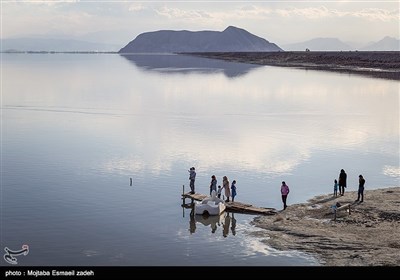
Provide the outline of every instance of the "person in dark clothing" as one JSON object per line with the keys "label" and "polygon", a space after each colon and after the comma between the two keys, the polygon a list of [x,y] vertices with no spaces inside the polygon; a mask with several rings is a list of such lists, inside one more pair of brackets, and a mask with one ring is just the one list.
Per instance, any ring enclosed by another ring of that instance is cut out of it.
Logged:
{"label": "person in dark clothing", "polygon": [[212,191],[218,192],[217,191],[217,183],[216,176],[214,175],[212,175],[211,178],[212,179],[210,185],[210,197],[212,193]]}
{"label": "person in dark clothing", "polygon": [[[364,190],[365,180],[362,175],[359,175],[359,181],[358,196],[356,202],[358,201],[363,202],[363,196]],[[361,199],[360,201],[360,197],[361,195]]]}
{"label": "person in dark clothing", "polygon": [[232,202],[234,202],[235,197],[237,193],[236,188],[236,180],[233,180],[231,186],[231,190]]}
{"label": "person in dark clothing", "polygon": [[195,192],[195,180],[196,176],[195,167],[191,167],[189,171],[189,175],[190,185],[191,192],[189,193],[194,194]]}
{"label": "person in dark clothing", "polygon": [[339,176],[339,192],[342,197],[344,194],[345,189],[347,186],[347,175],[343,169],[341,169]]}

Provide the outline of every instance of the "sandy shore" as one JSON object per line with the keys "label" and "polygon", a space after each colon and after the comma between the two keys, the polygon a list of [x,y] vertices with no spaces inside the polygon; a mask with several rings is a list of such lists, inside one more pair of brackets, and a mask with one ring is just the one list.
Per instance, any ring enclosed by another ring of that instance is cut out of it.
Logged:
{"label": "sandy shore", "polygon": [[370,76],[380,78],[396,80],[400,80],[400,52],[358,52],[354,51],[342,52],[310,52],[247,52],[237,53],[233,52],[229,53],[190,53],[191,55],[237,62],[285,67],[292,67],[304,69],[333,71],[352,74],[356,74]]}
{"label": "sandy shore", "polygon": [[[315,256],[323,266],[400,266],[400,187],[389,188],[373,190],[367,190],[364,195],[364,203],[354,202],[357,197],[356,192],[346,192],[344,196],[333,197],[332,195],[324,195],[315,197],[304,204],[289,205],[286,210],[280,211],[278,215],[256,217],[252,223],[264,230],[255,232],[254,235],[263,238],[263,242],[274,248],[281,250],[296,250],[306,252]],[[338,214],[335,222],[331,207],[338,202],[343,205],[350,202],[351,215],[347,210],[341,210]]]}

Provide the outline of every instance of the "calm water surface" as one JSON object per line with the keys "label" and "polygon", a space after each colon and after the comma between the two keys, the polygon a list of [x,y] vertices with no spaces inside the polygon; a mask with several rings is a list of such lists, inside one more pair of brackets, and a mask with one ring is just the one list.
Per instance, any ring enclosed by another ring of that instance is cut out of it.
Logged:
{"label": "calm water surface", "polygon": [[333,182],[343,167],[348,175],[348,191],[357,190],[358,175],[363,174],[366,180],[366,190],[399,185],[399,82],[353,75],[241,64],[175,55],[138,55],[134,56],[62,54],[46,55],[2,54],[1,219],[1,248],[20,249],[23,244],[29,245],[29,255],[17,257],[19,265],[119,265],[136,266],[241,265],[245,266],[320,265],[311,255],[291,251],[281,252],[268,247],[250,233],[260,230],[250,225],[254,215],[228,214],[208,219],[190,215],[191,210],[181,207],[182,185],[188,190],[188,169],[195,165],[197,173],[196,192],[207,193],[211,175],[215,174],[220,184],[224,175],[237,181],[238,200],[260,206],[281,209],[280,182],[285,179],[291,190],[287,204],[301,203],[314,196],[333,192]]}

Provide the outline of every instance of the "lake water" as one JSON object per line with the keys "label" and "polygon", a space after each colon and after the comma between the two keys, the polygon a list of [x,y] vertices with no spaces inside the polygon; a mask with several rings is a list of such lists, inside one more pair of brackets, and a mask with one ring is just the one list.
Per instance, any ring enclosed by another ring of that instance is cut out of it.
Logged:
{"label": "lake water", "polygon": [[[399,82],[345,74],[242,64],[176,55],[138,55],[127,57],[114,54],[89,55],[81,54],[2,54],[1,109],[2,130],[1,139],[1,249],[20,250],[23,244],[29,245],[29,254],[18,256],[18,265],[190,266],[194,265],[217,266],[311,266],[320,264],[310,255],[292,251],[279,251],[271,249],[250,233],[261,230],[251,225],[253,215],[231,214],[205,220],[201,217],[190,215],[191,209],[182,208],[182,185],[189,191],[188,168],[196,166],[196,192],[208,194],[211,175],[215,174],[220,185],[224,175],[237,181],[237,201],[281,210],[280,183],[284,179],[291,189],[287,205],[304,202],[316,195],[332,193],[334,180],[342,167],[348,174],[348,191],[357,190],[359,173],[364,175],[367,190],[399,185]],[[2,265],[9,265],[2,259]]]}

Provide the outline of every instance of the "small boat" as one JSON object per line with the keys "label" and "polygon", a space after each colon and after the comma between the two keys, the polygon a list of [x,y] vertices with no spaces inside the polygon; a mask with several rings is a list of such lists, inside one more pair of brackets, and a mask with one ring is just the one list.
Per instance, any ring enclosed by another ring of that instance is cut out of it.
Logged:
{"label": "small boat", "polygon": [[196,202],[194,206],[195,210],[195,214],[204,215],[202,214],[215,215],[219,215],[223,212],[225,211],[226,207],[225,202],[221,199],[216,196],[216,192],[212,190],[211,196],[204,199],[200,202]]}

